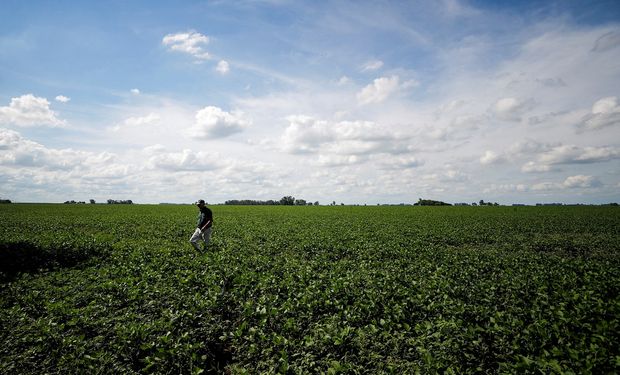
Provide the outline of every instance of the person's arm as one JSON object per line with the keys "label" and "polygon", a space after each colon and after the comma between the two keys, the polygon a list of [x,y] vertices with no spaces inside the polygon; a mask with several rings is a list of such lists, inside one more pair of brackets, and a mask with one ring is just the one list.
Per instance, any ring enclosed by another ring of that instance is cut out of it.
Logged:
{"label": "person's arm", "polygon": [[211,224],[212,220],[210,219],[208,219],[205,224],[201,227],[200,228],[201,232],[203,231]]}

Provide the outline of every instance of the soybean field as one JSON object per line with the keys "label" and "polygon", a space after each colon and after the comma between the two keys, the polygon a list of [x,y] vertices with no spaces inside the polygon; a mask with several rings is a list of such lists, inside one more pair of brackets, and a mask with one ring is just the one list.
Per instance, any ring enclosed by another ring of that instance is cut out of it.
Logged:
{"label": "soybean field", "polygon": [[197,207],[180,205],[102,205],[10,204],[0,205],[0,374],[141,373],[176,374],[408,374],[527,373],[608,374],[620,372],[620,210],[616,207],[486,207],[214,206],[213,238],[207,253],[197,253],[188,242],[196,223]]}

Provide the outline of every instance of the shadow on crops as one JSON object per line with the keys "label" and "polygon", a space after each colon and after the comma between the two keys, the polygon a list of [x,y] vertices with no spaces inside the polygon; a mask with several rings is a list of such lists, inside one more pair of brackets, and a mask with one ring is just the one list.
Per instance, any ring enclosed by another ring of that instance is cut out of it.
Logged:
{"label": "shadow on crops", "polygon": [[103,257],[109,253],[109,247],[90,243],[75,244],[66,243],[42,245],[25,241],[15,241],[17,242],[0,243],[0,283],[4,283],[12,280],[22,273],[34,273],[46,270],[74,267],[85,262],[91,258],[95,257],[99,258]]}
{"label": "shadow on crops", "polygon": [[207,355],[209,364],[209,368],[207,369],[206,374],[217,374],[226,373],[226,369],[228,365],[232,363],[233,357],[232,349],[229,346],[222,342],[215,342],[207,344]]}

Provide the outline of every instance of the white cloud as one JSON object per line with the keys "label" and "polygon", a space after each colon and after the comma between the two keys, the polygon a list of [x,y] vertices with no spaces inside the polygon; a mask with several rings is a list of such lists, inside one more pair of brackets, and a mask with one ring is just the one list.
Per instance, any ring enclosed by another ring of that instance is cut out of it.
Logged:
{"label": "white cloud", "polygon": [[537,183],[531,186],[531,190],[533,191],[542,192],[551,191],[560,189],[564,186],[562,185],[557,183],[549,182],[540,182],[542,183]]}
{"label": "white cloud", "polygon": [[134,88],[130,90],[131,94],[136,95],[140,95],[140,93],[141,93],[139,89],[135,88]]}
{"label": "white cloud", "polygon": [[535,140],[527,138],[527,139],[520,141],[516,142],[508,148],[508,153],[514,156],[525,156],[527,157],[551,150],[551,149],[560,145],[547,144],[539,142]]}
{"label": "white cloud", "polygon": [[583,117],[581,121],[578,125],[579,128],[586,130],[593,130],[620,125],[620,105],[617,97],[613,96],[614,97],[606,97],[601,99],[594,103],[592,107],[591,113]]}
{"label": "white cloud", "polygon": [[201,151],[195,152],[189,149],[185,149],[180,152],[165,152],[161,150],[148,149],[147,152],[154,153],[149,159],[148,162],[150,168],[177,171],[204,171],[218,169],[222,167],[222,163],[218,154]]}
{"label": "white cloud", "polygon": [[246,129],[251,123],[250,121],[245,118],[243,112],[227,112],[218,107],[212,106],[207,106],[197,112],[195,116],[196,120],[195,124],[189,131],[189,136],[205,139],[223,138],[242,131]]}
{"label": "white cloud", "polygon": [[338,81],[337,83],[339,86],[343,86],[351,82],[351,80],[350,78],[346,76],[342,76]]}
{"label": "white cloud", "polygon": [[166,35],[162,40],[163,45],[167,46],[172,51],[176,51],[188,54],[199,60],[205,60],[210,59],[210,54],[203,49],[209,42],[209,38],[202,34],[192,30],[189,31]]}
{"label": "white cloud", "polygon": [[374,71],[380,69],[384,65],[383,61],[379,60],[372,60],[367,62],[362,66],[362,70],[363,72],[370,71]]}
{"label": "white cloud", "polygon": [[491,193],[521,193],[526,192],[530,189],[527,185],[523,184],[491,184],[491,186],[487,187],[482,192],[486,194]]}
{"label": "white cloud", "polygon": [[614,159],[620,158],[620,151],[618,148],[608,147],[581,147],[573,145],[560,145],[562,146],[557,146],[541,154],[538,159],[541,163],[548,164],[580,164],[604,162]]}
{"label": "white cloud", "polygon": [[443,140],[443,141],[447,140],[449,132],[449,129],[445,128],[435,128],[433,129],[428,131],[426,135],[431,138],[435,140]]}
{"label": "white cloud", "polygon": [[441,178],[443,181],[460,182],[466,181],[469,180],[469,176],[465,173],[458,170],[452,169],[448,169],[443,175]]}
{"label": "white cloud", "polygon": [[520,143],[517,147],[513,146],[511,149],[515,158],[520,154],[516,151],[520,148],[530,151],[525,154],[529,157],[537,154],[536,161],[528,161],[521,167],[521,171],[525,173],[536,173],[556,171],[558,170],[557,166],[561,165],[601,163],[617,159],[620,159],[620,149],[608,146],[604,147],[581,147],[574,145],[561,145],[553,146],[538,144],[534,142]]}
{"label": "white cloud", "polygon": [[507,97],[498,100],[493,106],[493,110],[497,117],[502,120],[509,121],[521,121],[521,116],[533,107],[534,103],[532,99],[524,100],[511,97]]}
{"label": "white cloud", "polygon": [[223,75],[227,74],[230,71],[230,67],[228,62],[224,60],[222,60],[218,62],[216,69],[216,71]]}
{"label": "white cloud", "polygon": [[[141,126],[148,127],[157,124],[161,118],[159,114],[153,113],[147,114],[149,115],[138,117],[130,117],[126,119],[121,123],[111,128],[112,131],[118,131],[128,127],[143,127]],[[144,129],[147,131],[149,129]]]}
{"label": "white cloud", "polygon": [[358,164],[368,159],[364,156],[358,155],[319,155],[318,162],[319,165],[325,167],[336,167],[350,165]]}
{"label": "white cloud", "polygon": [[426,162],[418,157],[410,156],[391,156],[381,162],[383,168],[395,170],[402,171],[407,169],[420,167],[424,165]]}
{"label": "white cloud", "polygon": [[57,114],[51,110],[49,101],[45,98],[37,97],[31,94],[27,94],[16,98],[12,98],[9,106],[0,107],[0,124],[8,124],[27,127],[30,126],[43,126],[60,127],[64,126],[66,122],[57,118]]}
{"label": "white cloud", "polygon": [[504,157],[501,156],[492,151],[488,150],[487,150],[484,155],[480,158],[480,163],[484,165],[496,164],[505,161]]}
{"label": "white cloud", "polygon": [[71,99],[68,97],[61,95],[59,95],[55,97],[55,100],[62,103],[66,103],[70,101]]}
{"label": "white cloud", "polygon": [[293,153],[316,152],[321,144],[334,140],[335,136],[332,131],[330,124],[326,121],[320,121],[308,116],[303,116],[288,116],[289,125],[286,129],[282,137],[282,145],[285,151]]}
{"label": "white cloud", "polygon": [[8,129],[0,128],[0,148],[3,152],[0,155],[0,165],[8,166],[18,168],[41,168],[49,171],[58,170],[69,170],[78,168],[90,168],[114,161],[115,155],[105,152],[97,153],[67,149],[60,149],[48,148],[36,142],[24,138],[17,132]]}
{"label": "white cloud", "polygon": [[321,152],[322,154],[353,155],[375,154],[379,153],[400,154],[408,151],[408,137],[400,134],[391,134],[389,130],[373,122],[365,121],[347,121],[333,122],[322,120],[318,120],[308,116],[288,116],[289,124],[281,138],[281,147],[285,152],[294,153],[310,153]]}
{"label": "white cloud", "polygon": [[375,103],[380,103],[386,100],[390,96],[401,90],[407,89],[416,86],[417,82],[411,80],[401,83],[399,77],[395,75],[388,77],[383,77],[375,79],[372,84],[365,86],[362,90],[357,93],[357,97],[359,104],[363,105]]}
{"label": "white cloud", "polygon": [[587,188],[598,187],[602,185],[600,181],[592,176],[581,175],[569,176],[564,182],[563,186],[567,188]]}
{"label": "white cloud", "polygon": [[548,172],[554,170],[552,166],[547,164],[541,164],[531,161],[528,162],[522,166],[521,171],[525,173],[537,173]]}
{"label": "white cloud", "polygon": [[423,180],[440,182],[441,183],[451,183],[464,182],[470,179],[469,175],[461,171],[454,169],[450,167],[444,167],[445,170],[441,173],[434,173],[421,176]]}

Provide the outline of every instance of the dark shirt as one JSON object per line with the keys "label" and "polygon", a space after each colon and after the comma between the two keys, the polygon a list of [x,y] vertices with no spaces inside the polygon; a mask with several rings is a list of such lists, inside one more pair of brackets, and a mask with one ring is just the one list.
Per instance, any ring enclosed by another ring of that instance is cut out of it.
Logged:
{"label": "dark shirt", "polygon": [[212,227],[213,219],[212,211],[208,208],[205,206],[201,208],[200,207],[200,212],[197,219],[197,227],[202,229],[202,228],[209,220],[211,221],[207,227],[204,229]]}

